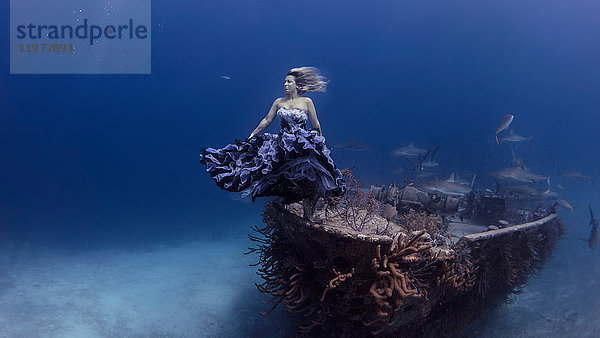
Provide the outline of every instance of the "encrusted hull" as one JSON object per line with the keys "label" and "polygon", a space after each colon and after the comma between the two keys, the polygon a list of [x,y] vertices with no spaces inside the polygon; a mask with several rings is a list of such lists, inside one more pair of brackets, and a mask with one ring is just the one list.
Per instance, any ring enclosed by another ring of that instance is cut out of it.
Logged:
{"label": "encrusted hull", "polygon": [[255,230],[261,233],[261,237],[249,236],[259,244],[253,251],[260,253],[259,272],[265,282],[258,286],[259,290],[272,295],[273,308],[283,302],[288,312],[298,315],[300,333],[339,336],[401,335],[408,336],[450,336],[460,333],[462,328],[485,310],[504,299],[524,284],[532,272],[540,269],[553,252],[556,243],[563,233],[563,224],[554,212],[536,221],[495,230],[466,235],[450,246],[437,244],[425,230],[406,233],[397,232],[393,237],[381,235],[369,235],[347,228],[309,222],[277,204],[268,204],[264,214],[265,228]]}

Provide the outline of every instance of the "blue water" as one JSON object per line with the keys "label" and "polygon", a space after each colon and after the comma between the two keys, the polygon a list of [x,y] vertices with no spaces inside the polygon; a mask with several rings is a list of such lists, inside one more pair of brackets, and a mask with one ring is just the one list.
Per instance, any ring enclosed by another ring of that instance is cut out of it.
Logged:
{"label": "blue water", "polygon": [[[219,190],[197,162],[201,146],[220,146],[248,136],[267,112],[273,100],[282,94],[283,77],[292,66],[316,65],[331,82],[326,93],[311,94],[328,145],[357,138],[370,148],[360,153],[334,148],[332,156],[340,168],[355,166],[354,173],[365,185],[403,183],[405,175],[393,173],[406,162],[391,156],[392,149],[413,142],[428,149],[439,144],[440,179],[455,171],[478,173],[475,188],[494,187],[490,172],[510,164],[510,148],[495,144],[494,131],[499,120],[508,113],[516,115],[511,127],[520,135],[533,136],[532,141],[514,148],[533,171],[550,175],[553,186],[560,183],[566,190],[555,190],[577,208],[574,215],[561,211],[567,231],[542,274],[534,278],[522,294],[466,331],[470,336],[563,336],[572,332],[585,336],[600,335],[599,252],[578,239],[589,234],[588,204],[600,215],[600,182],[569,180],[559,173],[575,170],[591,176],[599,175],[598,140],[600,93],[600,4],[596,1],[403,1],[289,2],[261,1],[154,1],[152,5],[152,75],[8,75],[8,53],[0,53],[0,191],[0,336],[117,336],[121,335],[230,336],[257,336],[269,329],[273,336],[288,336],[294,332],[286,316],[280,312],[261,318],[263,296],[251,284],[259,280],[244,253],[251,225],[259,224],[263,201],[244,203]],[[120,276],[133,276],[150,266],[161,269],[149,290],[128,300],[141,280],[123,278],[121,282],[131,288],[114,291]],[[210,265],[186,263],[191,254],[199,263],[211,259],[224,271]],[[8,1],[0,4],[1,17],[8,23]],[[216,299],[192,296],[213,288]],[[75,293],[85,295],[66,303],[56,300]],[[94,275],[93,264],[103,267],[108,274]],[[8,33],[0,34],[0,45],[8,46]],[[155,291],[169,295],[165,299],[149,297]],[[85,311],[64,310],[78,303]],[[113,291],[115,302],[101,301]],[[277,120],[267,131],[278,131]],[[218,326],[225,321],[236,325]]]}

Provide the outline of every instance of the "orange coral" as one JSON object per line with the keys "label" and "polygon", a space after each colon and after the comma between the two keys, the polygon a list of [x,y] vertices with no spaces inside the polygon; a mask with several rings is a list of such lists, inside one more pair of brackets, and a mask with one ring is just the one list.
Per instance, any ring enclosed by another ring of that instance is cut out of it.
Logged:
{"label": "orange coral", "polygon": [[415,256],[422,255],[431,257],[430,250],[432,246],[428,241],[424,230],[412,235],[408,235],[399,233],[395,235],[389,250],[387,254],[381,254],[381,246],[377,245],[376,256],[372,262],[377,278],[372,284],[369,291],[378,307],[377,316],[370,321],[365,321],[364,324],[370,326],[377,323],[384,324],[380,329],[371,333],[378,334],[390,326],[394,325],[398,319],[397,312],[405,303],[411,299],[417,299],[426,296],[426,291],[417,287],[414,279],[410,276],[409,271],[402,268],[405,263],[411,261]]}
{"label": "orange coral", "polygon": [[324,291],[320,299],[322,303],[325,299],[326,295],[328,291],[336,287],[343,282],[352,277],[355,272],[355,271],[354,267],[351,272],[344,274],[342,274],[334,269],[333,270],[334,274],[336,274],[336,277],[331,280],[330,281],[327,287]]}

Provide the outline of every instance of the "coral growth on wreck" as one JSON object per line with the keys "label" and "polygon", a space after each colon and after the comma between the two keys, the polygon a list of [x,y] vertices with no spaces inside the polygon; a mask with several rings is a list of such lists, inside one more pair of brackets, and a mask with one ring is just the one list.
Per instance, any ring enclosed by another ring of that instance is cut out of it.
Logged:
{"label": "coral growth on wreck", "polygon": [[380,202],[376,200],[372,194],[368,192],[364,192],[363,186],[359,182],[353,175],[349,169],[342,170],[342,172],[347,189],[346,193],[339,197],[331,197],[327,202],[326,211],[326,217],[333,219],[339,218],[344,224],[357,231],[363,231],[368,222],[372,220],[380,208]]}
{"label": "coral growth on wreck", "polygon": [[381,326],[371,333],[377,334],[396,323],[400,317],[398,313],[411,299],[419,299],[427,296],[427,291],[420,282],[411,275],[409,269],[411,261],[417,259],[431,259],[429,251],[432,246],[425,238],[425,231],[421,231],[413,236],[398,233],[393,240],[391,246],[385,255],[381,253],[381,245],[377,245],[376,256],[372,261],[373,269],[377,278],[372,284],[369,291],[377,306],[377,313],[372,319],[368,319],[364,322],[365,326]]}
{"label": "coral growth on wreck", "polygon": [[440,219],[438,215],[425,212],[425,211],[418,212],[413,209],[411,209],[406,213],[397,217],[397,224],[398,224],[409,232],[424,230],[428,233],[432,235],[437,235],[441,233],[440,224]]}

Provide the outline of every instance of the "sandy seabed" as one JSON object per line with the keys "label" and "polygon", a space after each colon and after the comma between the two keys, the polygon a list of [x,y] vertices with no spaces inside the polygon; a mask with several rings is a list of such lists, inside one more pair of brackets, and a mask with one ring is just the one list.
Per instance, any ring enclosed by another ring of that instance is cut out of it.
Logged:
{"label": "sandy seabed", "polygon": [[[200,241],[179,246],[156,246],[133,250],[112,249],[77,252],[42,249],[3,242],[0,251],[0,337],[266,337],[288,337],[294,334],[293,321],[280,310],[262,318],[260,312],[269,309],[262,301],[269,299],[257,291],[253,283],[260,281],[255,268],[250,266],[258,257],[242,255],[251,242],[242,238],[228,241]],[[532,277],[522,293],[511,297],[508,303],[484,315],[464,332],[464,337],[600,337],[600,260],[595,265],[583,264],[574,257],[553,257],[542,273]]]}
{"label": "sandy seabed", "polygon": [[258,292],[253,284],[260,280],[251,264],[257,257],[242,255],[249,243],[241,241],[198,242],[176,247],[150,247],[136,251],[114,250],[91,251],[82,253],[6,246],[0,250],[0,337],[155,337],[159,336],[180,337],[211,337],[260,336],[260,331],[268,327],[274,335],[283,335],[291,330],[289,320],[281,313],[263,319],[260,314],[266,307],[261,303],[266,298]]}
{"label": "sandy seabed", "polygon": [[531,276],[527,284],[521,293],[511,295],[507,302],[483,315],[478,320],[465,330],[464,337],[600,337],[600,252],[596,250],[592,251],[578,241],[570,239],[561,241],[554,257],[547,262],[544,270]]}

